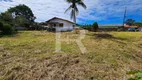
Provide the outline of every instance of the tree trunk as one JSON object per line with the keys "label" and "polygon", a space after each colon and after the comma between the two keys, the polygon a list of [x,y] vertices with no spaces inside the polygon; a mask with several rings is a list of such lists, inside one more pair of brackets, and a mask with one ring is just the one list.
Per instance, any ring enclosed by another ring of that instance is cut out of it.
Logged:
{"label": "tree trunk", "polygon": [[76,15],[74,7],[73,9],[73,15],[74,13],[73,17],[74,27],[76,27]]}
{"label": "tree trunk", "polygon": [[73,16],[74,26],[74,30],[77,35],[79,32],[79,30],[80,29],[76,28],[76,15],[75,8],[73,8]]}

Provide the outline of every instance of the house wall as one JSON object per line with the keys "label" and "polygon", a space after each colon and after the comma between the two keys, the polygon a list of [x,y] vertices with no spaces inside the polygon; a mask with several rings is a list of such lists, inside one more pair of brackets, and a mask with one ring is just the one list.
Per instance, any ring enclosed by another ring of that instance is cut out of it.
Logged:
{"label": "house wall", "polygon": [[55,20],[51,20],[50,22],[54,22],[63,23],[63,27],[58,27],[57,26],[56,31],[72,31],[73,29],[73,23],[68,22],[63,20],[57,19],[53,19]]}
{"label": "house wall", "polygon": [[142,27],[139,27],[139,30],[142,31]]}

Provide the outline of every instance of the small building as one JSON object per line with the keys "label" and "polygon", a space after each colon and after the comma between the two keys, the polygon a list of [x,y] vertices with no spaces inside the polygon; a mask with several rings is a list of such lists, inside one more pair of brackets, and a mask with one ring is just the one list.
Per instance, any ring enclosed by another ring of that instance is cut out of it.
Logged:
{"label": "small building", "polygon": [[74,28],[74,23],[68,20],[67,20],[60,18],[55,17],[45,22],[47,24],[45,26],[49,29],[47,30],[54,31],[72,31]]}
{"label": "small building", "polygon": [[124,28],[138,28],[138,26],[130,25],[132,26],[125,24],[124,23]]}
{"label": "small building", "polygon": [[135,26],[133,25],[129,26],[131,25],[124,24],[124,28],[130,29],[131,28],[138,29],[138,31],[142,31],[142,27]]}

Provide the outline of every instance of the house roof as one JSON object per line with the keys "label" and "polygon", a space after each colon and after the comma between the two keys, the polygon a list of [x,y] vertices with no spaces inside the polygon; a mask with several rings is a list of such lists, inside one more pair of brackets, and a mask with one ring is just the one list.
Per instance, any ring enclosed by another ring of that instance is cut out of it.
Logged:
{"label": "house roof", "polygon": [[138,26],[133,26],[135,25],[129,26],[131,25],[124,24],[124,27],[127,28],[138,28]]}
{"label": "house roof", "polygon": [[69,22],[69,23],[73,23],[73,24],[75,23],[68,20],[56,17],[54,17],[52,18],[45,22],[47,22],[47,23],[51,21],[51,20],[58,19]]}

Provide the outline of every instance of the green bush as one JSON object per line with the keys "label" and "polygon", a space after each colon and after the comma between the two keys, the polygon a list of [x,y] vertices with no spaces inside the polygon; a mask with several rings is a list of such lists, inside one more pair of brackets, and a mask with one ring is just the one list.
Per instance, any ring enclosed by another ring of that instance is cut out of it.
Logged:
{"label": "green bush", "polygon": [[2,28],[3,27],[3,23],[1,21],[0,24],[0,32]]}
{"label": "green bush", "polygon": [[96,32],[97,31],[99,27],[98,28],[98,23],[96,22],[94,22],[92,27],[92,31]]}
{"label": "green bush", "polygon": [[12,25],[7,24],[3,24],[3,27],[1,28],[2,34],[12,34],[13,30],[11,26]]}
{"label": "green bush", "polygon": [[131,71],[126,74],[130,75],[134,75],[135,77],[134,78],[130,78],[127,80],[142,80],[142,71]]}

